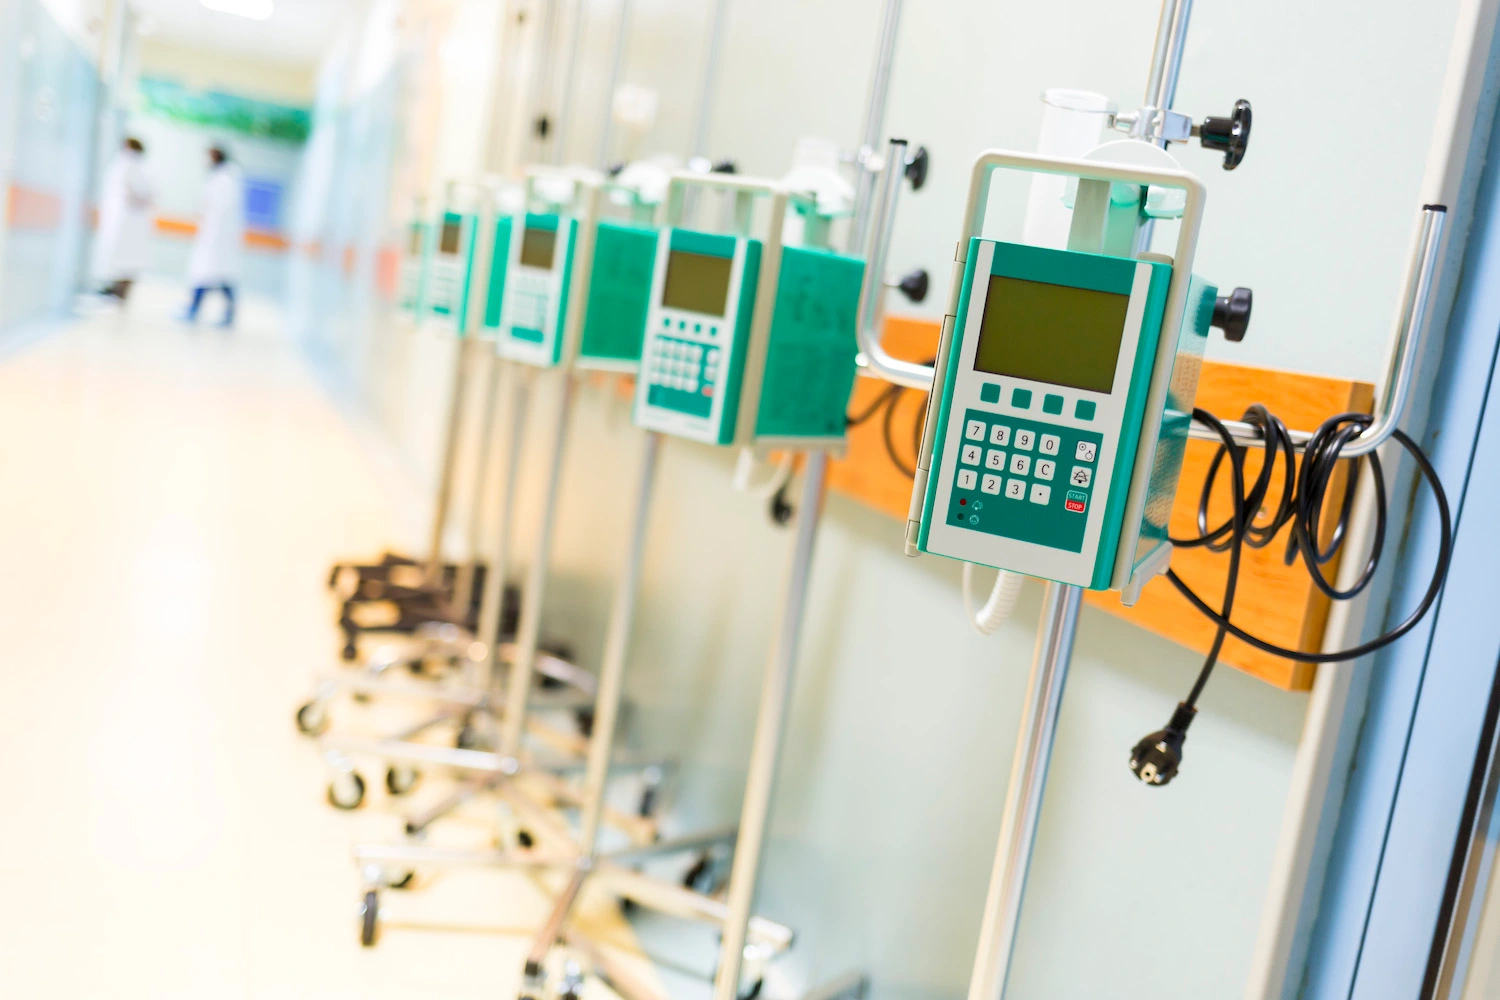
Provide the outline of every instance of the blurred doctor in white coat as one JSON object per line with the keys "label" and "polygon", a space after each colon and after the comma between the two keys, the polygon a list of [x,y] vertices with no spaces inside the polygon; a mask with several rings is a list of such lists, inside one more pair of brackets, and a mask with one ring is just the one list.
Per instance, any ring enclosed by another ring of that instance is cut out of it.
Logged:
{"label": "blurred doctor in white coat", "polygon": [[209,148],[210,175],[205,188],[202,212],[188,267],[188,277],[193,289],[191,302],[183,317],[188,322],[195,322],[206,294],[212,290],[222,291],[226,299],[226,310],[219,326],[232,327],[235,315],[235,286],[238,280],[240,257],[245,228],[245,193],[242,173],[221,146]]}
{"label": "blurred doctor in white coat", "polygon": [[91,269],[94,277],[103,284],[99,294],[123,304],[128,298],[132,284],[149,263],[152,220],[153,191],[144,166],[144,145],[134,137],[126,139],[106,172],[100,197],[98,227],[93,248]]}

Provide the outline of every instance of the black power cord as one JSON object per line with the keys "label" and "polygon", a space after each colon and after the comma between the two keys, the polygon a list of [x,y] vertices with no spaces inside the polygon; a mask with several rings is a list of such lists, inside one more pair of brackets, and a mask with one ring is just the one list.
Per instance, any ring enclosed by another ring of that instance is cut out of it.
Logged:
{"label": "black power cord", "polygon": [[[1244,547],[1265,548],[1289,524],[1285,564],[1300,557],[1315,585],[1332,600],[1350,600],[1367,589],[1378,568],[1387,535],[1388,510],[1384,472],[1377,453],[1345,459],[1341,451],[1375,422],[1369,413],[1343,413],[1325,420],[1304,447],[1300,472],[1296,465],[1296,450],[1285,424],[1258,403],[1241,418],[1261,432],[1263,461],[1259,474],[1247,489],[1244,465],[1247,448],[1237,444],[1223,422],[1203,409],[1194,409],[1194,419],[1212,429],[1221,441],[1206,475],[1197,513],[1198,536],[1169,539],[1176,547],[1201,547],[1229,554],[1229,563],[1224,594],[1217,612],[1169,568],[1166,579],[1200,612],[1217,625],[1215,639],[1189,695],[1177,707],[1167,726],[1141,739],[1132,750],[1129,764],[1136,776],[1149,785],[1164,785],[1177,775],[1187,730],[1228,635],[1263,651],[1302,662],[1325,663],[1352,660],[1390,645],[1413,630],[1437,600],[1451,562],[1453,535],[1450,506],[1436,470],[1420,447],[1405,433],[1396,429],[1391,436],[1412,456],[1436,499],[1442,528],[1438,556],[1428,588],[1417,606],[1400,624],[1375,638],[1347,649],[1323,653],[1296,651],[1251,635],[1231,621]],[[1346,537],[1360,460],[1367,458],[1375,486],[1376,518],[1370,556],[1353,584],[1342,591],[1325,577],[1323,569],[1338,553]],[[1227,458],[1232,482],[1231,510],[1226,521],[1210,529],[1207,506],[1219,473]],[[1326,518],[1324,508],[1340,462],[1348,463],[1347,486],[1326,546],[1319,543]],[[1272,513],[1260,514],[1280,466],[1281,498]]]}

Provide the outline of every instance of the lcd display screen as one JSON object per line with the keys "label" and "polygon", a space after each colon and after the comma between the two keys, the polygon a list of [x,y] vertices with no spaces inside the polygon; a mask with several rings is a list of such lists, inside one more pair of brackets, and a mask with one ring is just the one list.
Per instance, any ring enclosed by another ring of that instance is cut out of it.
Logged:
{"label": "lcd display screen", "polygon": [[731,258],[674,250],[669,253],[663,288],[663,305],[670,308],[721,317],[725,315],[733,262]]}
{"label": "lcd display screen", "polygon": [[978,371],[1103,393],[1111,392],[1129,304],[1129,295],[1001,276],[991,275],[973,367]]}
{"label": "lcd display screen", "polygon": [[455,255],[459,253],[461,241],[462,228],[461,223],[454,221],[445,221],[442,226],[439,244],[439,252],[448,255]]}
{"label": "lcd display screen", "polygon": [[552,269],[556,244],[556,231],[525,227],[520,249],[520,262],[522,266],[548,270]]}

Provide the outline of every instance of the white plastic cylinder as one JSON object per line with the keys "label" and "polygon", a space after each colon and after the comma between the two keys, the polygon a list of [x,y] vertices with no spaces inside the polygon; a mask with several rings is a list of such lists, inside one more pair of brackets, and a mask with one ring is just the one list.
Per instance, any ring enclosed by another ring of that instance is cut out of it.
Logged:
{"label": "white plastic cylinder", "polygon": [[[1103,94],[1066,88],[1050,88],[1041,95],[1044,107],[1037,151],[1045,155],[1078,158],[1098,146],[1109,117],[1116,111],[1116,104]],[[1022,238],[1026,244],[1062,249],[1066,247],[1072,213],[1064,202],[1069,179],[1059,175],[1036,173],[1032,177]]]}

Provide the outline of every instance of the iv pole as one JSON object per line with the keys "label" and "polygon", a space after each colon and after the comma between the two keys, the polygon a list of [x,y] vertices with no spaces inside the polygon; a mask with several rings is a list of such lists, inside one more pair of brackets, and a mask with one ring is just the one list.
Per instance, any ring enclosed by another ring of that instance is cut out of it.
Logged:
{"label": "iv pole", "polygon": [[[806,453],[794,549],[784,589],[784,600],[770,661],[764,678],[727,895],[728,915],[725,919],[712,1000],[736,1000],[740,995],[740,980],[746,942],[777,773],[819,525],[830,457],[825,449]],[[882,128],[902,0],[887,0],[862,135],[878,135]],[[885,176],[899,182],[905,162],[888,159],[884,166]],[[865,286],[881,285],[878,265],[867,257]],[[874,319],[864,313],[878,300],[862,296],[856,330]],[[873,191],[873,184],[863,182],[857,191],[866,202]],[[861,249],[859,231],[850,231],[850,242],[853,249]],[[862,203],[856,205],[856,218],[868,215],[868,208]],[[871,176],[865,162],[860,162],[861,180]]]}

